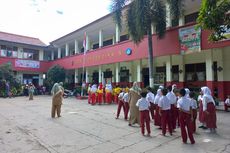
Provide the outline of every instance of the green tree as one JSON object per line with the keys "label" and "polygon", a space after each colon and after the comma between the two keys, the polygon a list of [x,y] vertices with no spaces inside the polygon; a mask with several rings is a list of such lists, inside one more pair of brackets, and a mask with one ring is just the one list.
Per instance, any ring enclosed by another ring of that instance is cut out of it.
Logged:
{"label": "green tree", "polygon": [[45,82],[46,84],[50,84],[48,85],[50,86],[57,82],[64,82],[65,78],[65,70],[64,68],[59,66],[60,65],[56,65],[52,66],[48,71],[47,74],[47,78]]}
{"label": "green tree", "polygon": [[10,64],[6,63],[8,64],[4,64],[0,66],[0,80],[4,80],[12,82],[13,78],[13,72],[11,64]]}
{"label": "green tree", "polygon": [[[125,15],[127,25],[129,34],[134,42],[135,44],[139,44],[144,38],[144,37],[147,33],[148,41],[148,57],[149,73],[149,77],[150,87],[154,86],[153,72],[154,74],[153,55],[153,51],[152,34],[151,30],[152,26],[153,26],[159,39],[163,37],[165,33],[166,29],[166,8],[165,3],[164,3],[160,0],[112,0],[111,5],[111,9],[114,14],[114,19],[115,21],[118,25],[119,29],[121,29],[123,14]],[[171,15],[173,20],[179,20],[179,18],[182,13],[183,4],[183,0],[166,0],[169,4],[170,12]],[[124,8],[127,6],[126,10]],[[125,13],[122,12],[124,11]]]}
{"label": "green tree", "polygon": [[202,4],[200,10],[198,20],[197,18],[198,26],[199,26],[203,29],[211,30],[211,35],[209,36],[209,40],[212,41],[216,41],[224,39],[226,39],[226,37],[224,35],[225,32],[230,29],[230,0],[202,0]]}

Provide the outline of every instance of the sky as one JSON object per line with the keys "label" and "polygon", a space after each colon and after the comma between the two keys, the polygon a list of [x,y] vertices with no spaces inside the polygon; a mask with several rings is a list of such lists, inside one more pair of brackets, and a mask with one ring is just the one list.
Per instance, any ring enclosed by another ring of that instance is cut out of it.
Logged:
{"label": "sky", "polygon": [[73,31],[101,17],[106,15],[110,12],[109,8],[111,0],[0,0],[0,31],[38,38],[48,45],[52,41]]}

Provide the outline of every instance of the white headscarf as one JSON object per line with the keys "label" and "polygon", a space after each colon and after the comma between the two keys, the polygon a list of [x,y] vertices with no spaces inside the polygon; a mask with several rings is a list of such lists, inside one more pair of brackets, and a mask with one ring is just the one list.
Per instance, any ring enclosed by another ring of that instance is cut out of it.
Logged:
{"label": "white headscarf", "polygon": [[172,91],[178,87],[176,86],[178,85],[174,84],[172,86]]}
{"label": "white headscarf", "polygon": [[91,88],[91,92],[96,93],[97,89],[97,85],[95,83]]}
{"label": "white headscarf", "polygon": [[160,89],[164,89],[164,86],[160,85],[159,88]]}
{"label": "white headscarf", "polygon": [[201,92],[203,93],[203,102],[202,100],[203,106],[203,111],[206,111],[207,109],[207,104],[211,102],[215,105],[215,102],[212,96],[211,95],[211,90],[206,86],[205,86],[201,88]]}
{"label": "white headscarf", "polygon": [[190,90],[187,88],[185,88],[186,93],[185,96],[186,98],[190,98],[189,97]]}
{"label": "white headscarf", "polygon": [[160,94],[162,93],[160,88],[159,90],[158,88],[157,93],[154,100],[154,104],[158,104],[159,101],[162,95]]}

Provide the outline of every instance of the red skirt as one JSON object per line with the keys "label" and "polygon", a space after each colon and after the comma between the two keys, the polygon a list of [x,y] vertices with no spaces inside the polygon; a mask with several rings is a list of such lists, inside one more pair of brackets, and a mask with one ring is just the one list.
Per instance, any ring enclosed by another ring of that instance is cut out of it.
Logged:
{"label": "red skirt", "polygon": [[159,113],[159,107],[160,106],[156,105],[156,110],[154,116],[154,125],[157,126],[161,126],[161,117]]}
{"label": "red skirt", "polygon": [[202,101],[199,101],[199,121],[202,123],[204,123],[204,117],[203,106]]}
{"label": "red skirt", "polygon": [[207,128],[217,128],[216,123],[216,110],[215,105],[211,102],[210,101],[207,105],[207,109],[208,115],[206,112],[205,115],[205,121]]}

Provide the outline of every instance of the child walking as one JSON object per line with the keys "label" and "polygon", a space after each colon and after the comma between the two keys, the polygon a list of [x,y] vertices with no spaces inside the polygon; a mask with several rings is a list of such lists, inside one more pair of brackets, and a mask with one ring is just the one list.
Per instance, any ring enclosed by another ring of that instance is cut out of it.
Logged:
{"label": "child walking", "polygon": [[129,119],[128,118],[129,106],[129,94],[128,93],[129,91],[126,87],[125,92],[123,98],[122,98],[124,103],[125,113],[125,120]]}
{"label": "child walking", "polygon": [[142,90],[141,94],[141,98],[137,101],[136,106],[139,107],[140,115],[140,120],[141,132],[144,137],[145,133],[145,124],[146,126],[147,132],[148,132],[147,136],[150,136],[151,131],[150,130],[150,121],[149,110],[150,104],[146,99],[147,92],[146,90]]}
{"label": "child walking", "polygon": [[118,98],[118,105],[116,119],[118,119],[120,114],[121,108],[123,108],[124,114],[125,117],[125,109],[124,104],[123,97],[125,93],[125,91],[124,93],[125,89],[121,89],[123,90],[119,93]]}

